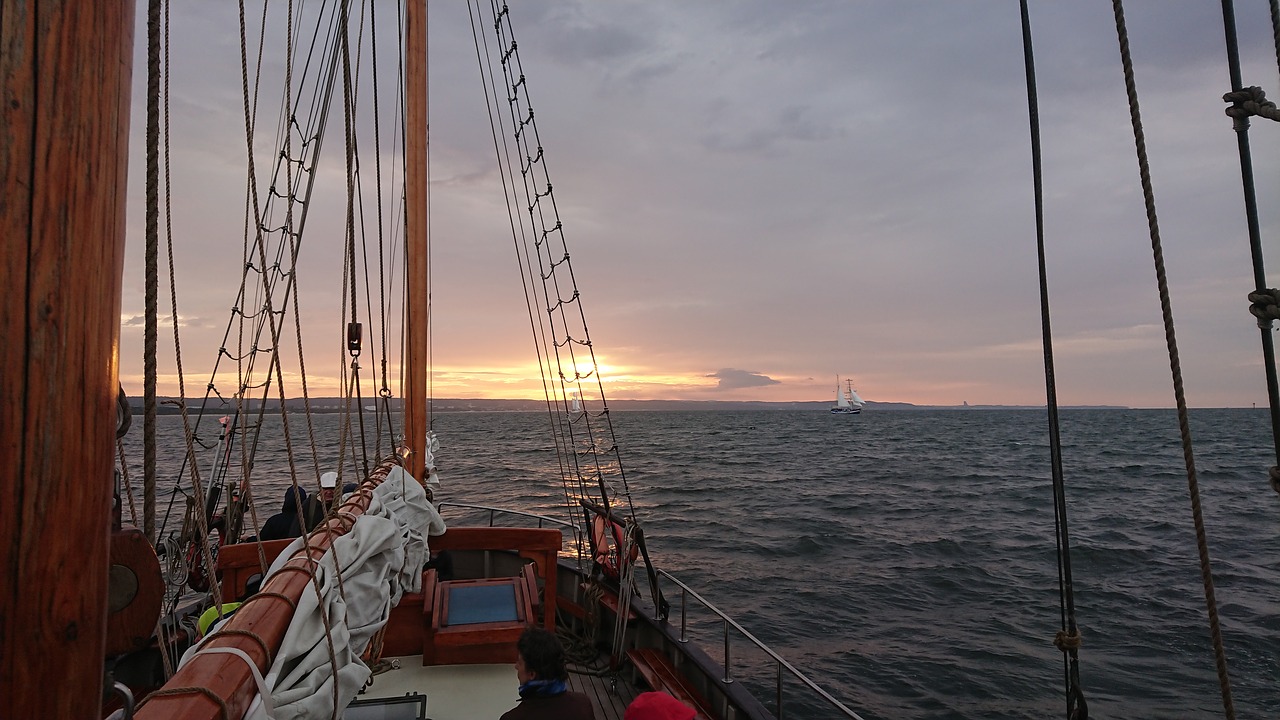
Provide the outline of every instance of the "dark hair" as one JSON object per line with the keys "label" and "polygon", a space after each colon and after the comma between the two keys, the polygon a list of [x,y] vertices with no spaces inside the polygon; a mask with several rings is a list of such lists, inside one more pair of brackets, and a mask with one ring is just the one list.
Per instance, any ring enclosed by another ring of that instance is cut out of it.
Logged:
{"label": "dark hair", "polygon": [[517,651],[524,661],[526,669],[534,674],[537,680],[567,680],[568,678],[562,646],[554,634],[540,627],[530,627],[523,632],[517,643]]}

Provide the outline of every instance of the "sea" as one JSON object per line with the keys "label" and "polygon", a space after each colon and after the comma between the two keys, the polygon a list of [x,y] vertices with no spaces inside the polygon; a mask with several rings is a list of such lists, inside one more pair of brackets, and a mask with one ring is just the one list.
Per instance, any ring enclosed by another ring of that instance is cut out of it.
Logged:
{"label": "sea", "polygon": [[[610,413],[632,502],[655,564],[683,581],[863,718],[1065,718],[1063,655],[1051,642],[1061,623],[1048,426],[1044,410],[876,410],[850,416],[818,411],[617,411]],[[1083,639],[1078,662],[1085,696],[1093,718],[1216,718],[1225,716],[1210,638],[1177,415],[1173,410],[1065,409],[1060,419],[1076,615]],[[1280,497],[1268,486],[1267,469],[1275,463],[1268,412],[1259,409],[1193,409],[1189,421],[1235,710],[1240,718],[1280,718]],[[461,412],[435,415],[441,485],[437,500],[523,508],[568,518],[545,413]],[[778,665],[733,631],[730,636],[730,674],[773,708]],[[262,459],[286,449],[282,431],[268,423],[259,443],[260,518],[275,511],[289,465]],[[785,718],[840,717],[786,675],[782,693]],[[695,642],[723,659],[725,627],[690,600],[687,611]],[[180,418],[159,418],[162,453],[181,449]],[[341,415],[316,415],[312,428],[321,441],[340,432]],[[140,477],[139,422],[128,440],[132,477]],[[665,587],[677,623],[681,605],[679,588]],[[161,465],[161,485],[178,467],[168,458]],[[321,449],[321,465],[338,462]]]}

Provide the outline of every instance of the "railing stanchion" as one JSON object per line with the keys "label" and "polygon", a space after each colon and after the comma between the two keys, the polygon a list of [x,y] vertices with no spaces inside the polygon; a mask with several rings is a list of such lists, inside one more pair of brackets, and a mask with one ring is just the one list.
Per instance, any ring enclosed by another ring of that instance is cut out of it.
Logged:
{"label": "railing stanchion", "polygon": [[687,590],[682,587],[681,590],[681,626],[680,643],[686,643],[689,641],[687,635]]}
{"label": "railing stanchion", "polygon": [[[784,670],[797,680],[810,692],[820,698],[844,717],[856,720],[863,720],[860,716],[831,695],[722,611],[669,572],[658,570],[658,575],[667,579],[681,588],[681,642],[689,642],[686,632],[686,596],[690,595],[706,609],[722,620],[725,626],[725,654],[723,682],[727,684],[733,682],[731,675],[731,652],[729,630],[730,626],[777,663],[779,677]],[[781,680],[778,680],[778,718],[782,718],[781,695]],[[727,704],[727,694],[724,698]]]}
{"label": "railing stanchion", "polygon": [[724,676],[723,680],[725,684],[729,684],[733,682],[731,668],[730,627],[727,616],[724,620]]}
{"label": "railing stanchion", "polygon": [[777,720],[783,720],[784,717],[782,699],[783,669],[781,663],[775,663],[776,671],[776,710]]}

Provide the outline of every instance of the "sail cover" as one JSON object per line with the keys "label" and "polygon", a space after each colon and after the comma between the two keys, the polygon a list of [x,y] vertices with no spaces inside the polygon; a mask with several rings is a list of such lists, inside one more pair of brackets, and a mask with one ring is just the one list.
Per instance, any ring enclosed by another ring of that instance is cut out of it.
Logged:
{"label": "sail cover", "polygon": [[[421,569],[428,556],[426,536],[444,533],[444,523],[419,484],[401,468],[396,467],[375,490],[368,509],[345,535],[335,538],[330,551],[320,560],[316,573],[321,590],[318,596],[313,585],[304,591],[281,647],[262,683],[271,696],[265,704],[261,695],[252,704],[245,718],[282,720],[333,716],[335,674],[339,709],[348,705],[371,674],[359,657],[375,632],[385,624],[391,609],[404,593],[421,591]],[[281,553],[266,575],[269,579],[306,542],[300,537]],[[197,645],[184,656],[184,662],[200,651]],[[333,646],[326,637],[325,616]]]}

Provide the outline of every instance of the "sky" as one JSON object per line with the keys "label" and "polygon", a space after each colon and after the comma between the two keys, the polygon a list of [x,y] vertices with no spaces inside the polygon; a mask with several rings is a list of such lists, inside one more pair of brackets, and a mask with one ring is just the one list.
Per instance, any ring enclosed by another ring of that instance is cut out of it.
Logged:
{"label": "sky", "polygon": [[[837,376],[849,379],[866,400],[928,404],[1044,404],[1045,389],[1025,78],[1017,2],[884,0],[703,2],[512,2],[512,25],[605,392],[612,399],[833,401]],[[1114,22],[1109,2],[1031,2],[1044,164],[1047,271],[1058,399],[1062,405],[1173,406],[1174,396]],[[1220,96],[1230,89],[1218,2],[1149,0],[1125,4],[1188,405],[1245,407],[1267,404],[1261,343],[1245,299],[1253,284],[1235,136]],[[465,2],[431,2],[430,46],[433,393],[439,397],[536,398],[543,394],[500,183]],[[187,395],[204,393],[239,283],[247,179],[237,16],[231,3],[202,3],[173,18],[170,103],[172,214],[183,366]],[[317,183],[338,194],[315,200],[298,277],[311,395],[338,395],[343,354],[336,305],[341,289],[342,238],[344,184],[341,136],[334,130],[322,153]],[[140,13],[136,38],[126,274],[122,304],[121,379],[129,393],[141,392],[142,372],[145,13]],[[1277,246],[1280,127],[1255,119],[1251,133],[1264,252]],[[1280,96],[1266,3],[1237,7],[1245,82]],[[178,392],[171,323],[161,329],[160,393]],[[255,145],[260,165],[275,145],[269,131]],[[393,5],[379,3],[380,21],[394,18]],[[267,61],[264,86],[282,65]],[[160,312],[170,314],[166,279]],[[380,72],[383,94],[396,79]]]}

